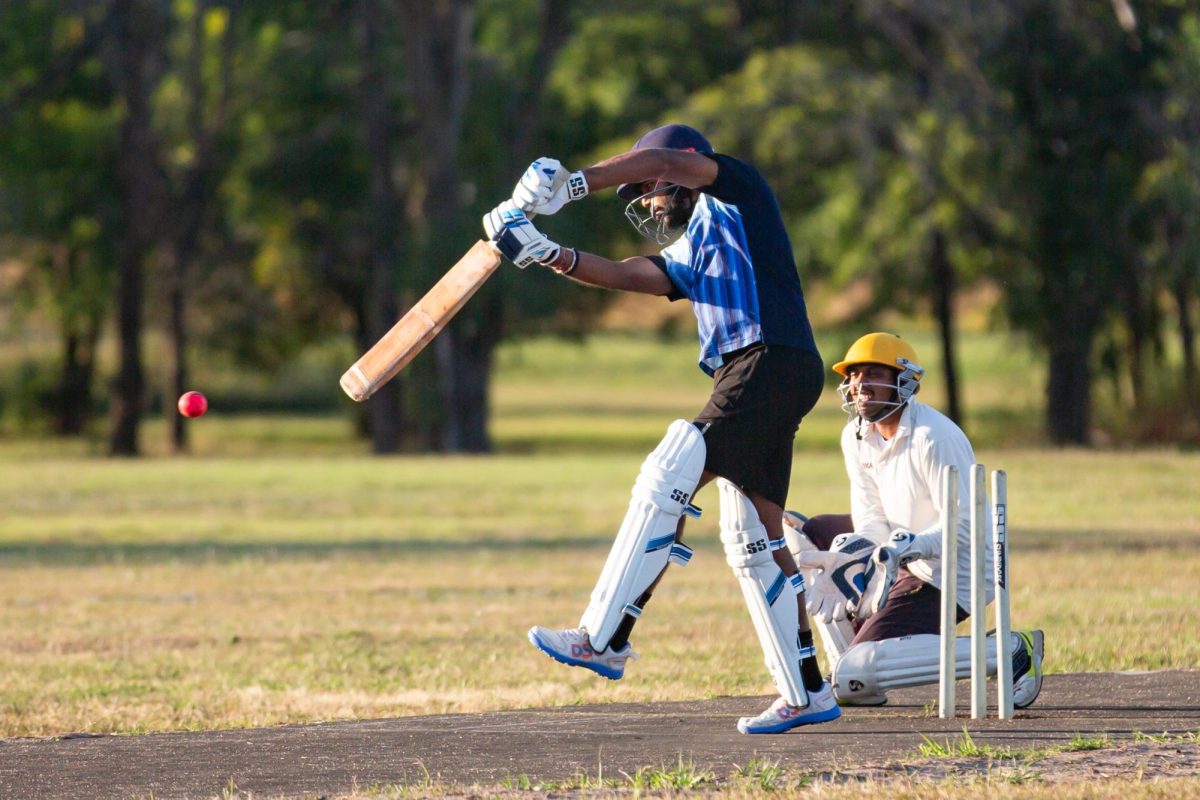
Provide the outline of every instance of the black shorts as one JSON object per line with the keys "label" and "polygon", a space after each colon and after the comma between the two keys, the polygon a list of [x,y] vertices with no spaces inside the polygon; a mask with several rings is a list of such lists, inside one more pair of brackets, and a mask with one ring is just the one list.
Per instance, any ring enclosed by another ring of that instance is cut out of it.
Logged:
{"label": "black shorts", "polygon": [[[884,608],[867,619],[858,629],[851,645],[922,634],[939,634],[941,619],[941,593],[938,588],[919,579],[905,568],[901,568],[889,592]],[[969,616],[961,607],[957,607],[956,619],[959,623]]]}
{"label": "black shorts", "polygon": [[815,404],[822,390],[824,368],[819,355],[794,348],[757,344],[726,356],[727,361],[715,372],[713,392],[708,402],[693,422],[703,433],[707,449],[705,469],[730,481],[746,492],[754,492],[781,506],[785,505],[789,487],[794,437],[800,422]]}

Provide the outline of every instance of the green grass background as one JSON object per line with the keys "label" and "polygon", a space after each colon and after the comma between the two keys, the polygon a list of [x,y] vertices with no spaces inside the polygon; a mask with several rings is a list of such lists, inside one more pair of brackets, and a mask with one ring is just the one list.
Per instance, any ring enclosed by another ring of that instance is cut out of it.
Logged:
{"label": "green grass background", "polygon": [[[99,443],[9,439],[0,444],[0,736],[223,727],[568,703],[690,698],[771,691],[752,627],[717,542],[715,489],[696,498],[708,513],[688,533],[698,555],[687,569],[672,568],[634,635],[641,657],[618,684],[555,665],[524,642],[530,624],[575,625],[621,518],[638,465],[672,419],[693,415],[707,396],[708,382],[694,366],[694,342],[608,334],[577,343],[543,338],[507,346],[501,351],[494,395],[497,456],[372,458],[352,436],[349,416],[225,416],[219,407],[191,424],[194,455],[164,456],[165,422],[146,425],[151,457],[133,461],[98,458]],[[964,336],[964,399],[979,460],[1008,471],[1014,623],[1047,630],[1047,671],[1190,668],[1200,663],[1200,618],[1193,599],[1200,579],[1199,453],[1183,451],[1050,450],[1036,447],[1042,377],[1026,349],[999,333]],[[845,510],[848,491],[836,439],[844,419],[829,388],[798,436],[789,506],[808,513]],[[939,369],[929,337],[915,338],[931,369],[922,399],[942,406]],[[846,344],[825,342],[826,362]]]}

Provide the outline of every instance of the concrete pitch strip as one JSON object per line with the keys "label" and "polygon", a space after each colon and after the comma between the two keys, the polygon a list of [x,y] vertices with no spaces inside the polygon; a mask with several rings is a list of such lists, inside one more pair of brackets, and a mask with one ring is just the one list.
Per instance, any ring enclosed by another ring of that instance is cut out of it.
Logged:
{"label": "concrete pitch strip", "polygon": [[1039,701],[1010,721],[966,719],[966,692],[960,691],[959,719],[941,720],[936,717],[936,686],[896,691],[886,707],[846,709],[840,721],[772,736],[744,736],[735,731],[737,717],[758,712],[772,699],[764,696],[667,703],[597,705],[473,714],[460,714],[211,732],[0,740],[0,798],[156,797],[160,800],[219,796],[233,784],[239,792],[257,797],[336,795],[373,786],[418,785],[431,779],[445,785],[496,785],[523,775],[535,781],[563,781],[582,774],[595,776],[600,764],[606,776],[632,775],[640,768],[674,767],[680,760],[721,777],[756,758],[799,771],[884,763],[912,757],[926,737],[938,741],[958,739],[965,726],[976,744],[1017,748],[1060,746],[1079,736],[1107,736],[1118,743],[1139,733],[1193,736],[1200,730],[1200,670],[1131,673],[1080,673],[1047,676]]}

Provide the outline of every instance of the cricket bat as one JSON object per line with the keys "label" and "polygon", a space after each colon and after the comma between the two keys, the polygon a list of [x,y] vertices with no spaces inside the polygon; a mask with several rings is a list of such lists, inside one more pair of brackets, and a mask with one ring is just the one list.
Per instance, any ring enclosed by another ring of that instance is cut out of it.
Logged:
{"label": "cricket bat", "polygon": [[480,240],[375,344],[341,376],[340,385],[349,397],[358,402],[366,400],[404,368],[429,344],[499,266],[500,254],[492,243]]}

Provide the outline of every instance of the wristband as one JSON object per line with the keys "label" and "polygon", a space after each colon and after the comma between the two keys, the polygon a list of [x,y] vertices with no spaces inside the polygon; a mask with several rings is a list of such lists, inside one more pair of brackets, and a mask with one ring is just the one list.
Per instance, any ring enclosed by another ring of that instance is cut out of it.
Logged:
{"label": "wristband", "polygon": [[572,261],[570,266],[559,273],[565,276],[568,275],[575,270],[579,263],[579,254],[577,248],[570,248],[570,252],[572,253]]}
{"label": "wristband", "polygon": [[568,200],[573,201],[581,199],[589,193],[589,189],[587,181],[582,171],[577,171],[569,174],[566,183]]}
{"label": "wristband", "polygon": [[568,275],[576,269],[579,259],[577,248],[562,248],[559,255],[559,259],[569,251],[572,255],[572,260],[569,266],[560,266],[555,262],[546,264],[551,270],[561,275]]}

